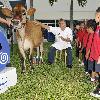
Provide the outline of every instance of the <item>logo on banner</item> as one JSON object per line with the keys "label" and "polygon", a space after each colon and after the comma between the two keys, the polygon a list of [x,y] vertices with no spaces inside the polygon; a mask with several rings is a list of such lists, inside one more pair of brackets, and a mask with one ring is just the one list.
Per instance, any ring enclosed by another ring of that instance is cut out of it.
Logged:
{"label": "logo on banner", "polygon": [[2,53],[1,51],[0,56],[0,64],[6,64],[7,63],[9,59],[8,58],[8,54],[6,53]]}

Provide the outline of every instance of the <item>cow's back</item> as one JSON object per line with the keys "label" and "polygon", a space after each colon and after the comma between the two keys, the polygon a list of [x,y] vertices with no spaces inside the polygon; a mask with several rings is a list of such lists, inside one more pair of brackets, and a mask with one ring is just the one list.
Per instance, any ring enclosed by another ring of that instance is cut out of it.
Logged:
{"label": "cow's back", "polygon": [[41,26],[40,25],[36,25],[33,21],[27,21],[26,24],[25,30],[26,34],[25,32],[26,36],[26,38],[31,39],[29,40],[33,42],[35,47],[39,46],[41,44],[42,40],[42,33]]}

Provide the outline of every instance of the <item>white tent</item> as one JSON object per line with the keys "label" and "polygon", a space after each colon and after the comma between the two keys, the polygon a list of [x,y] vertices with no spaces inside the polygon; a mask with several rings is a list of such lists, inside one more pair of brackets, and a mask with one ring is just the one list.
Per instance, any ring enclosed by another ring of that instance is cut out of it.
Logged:
{"label": "white tent", "polygon": [[[35,19],[41,19],[46,20],[44,19],[48,20],[47,19],[49,20],[54,19],[64,18],[65,19],[69,19],[70,13],[70,0],[58,0],[58,2],[56,3],[51,7],[49,3],[49,0],[32,0],[34,1],[33,4],[34,6],[37,10],[35,14]],[[95,14],[95,10],[96,10],[99,5],[100,7],[100,0],[87,0],[87,3],[85,7],[80,7],[78,4],[77,0],[73,0],[74,2],[74,18],[75,20],[80,19],[89,19],[94,18]]]}

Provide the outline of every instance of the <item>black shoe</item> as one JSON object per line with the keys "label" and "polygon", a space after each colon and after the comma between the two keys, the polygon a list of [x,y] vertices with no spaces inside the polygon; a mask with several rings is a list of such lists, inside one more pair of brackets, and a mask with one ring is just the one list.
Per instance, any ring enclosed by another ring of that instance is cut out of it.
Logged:
{"label": "black shoe", "polygon": [[90,93],[91,96],[96,97],[100,97],[100,86],[97,86],[97,87],[94,91]]}
{"label": "black shoe", "polygon": [[67,67],[71,69],[72,67],[72,65],[67,65]]}
{"label": "black shoe", "polygon": [[48,65],[52,65],[52,63],[48,61]]}

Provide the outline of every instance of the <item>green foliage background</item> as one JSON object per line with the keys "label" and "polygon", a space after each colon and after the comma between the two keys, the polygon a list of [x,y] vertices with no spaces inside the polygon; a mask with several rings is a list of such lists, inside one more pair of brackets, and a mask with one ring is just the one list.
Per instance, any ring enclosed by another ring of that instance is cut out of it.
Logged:
{"label": "green foliage background", "polygon": [[31,74],[28,67],[27,69],[27,73],[25,75],[21,74],[21,69],[19,61],[18,50],[17,46],[15,44],[14,49],[14,55],[11,55],[11,62],[13,67],[16,67],[17,71],[18,79],[16,86],[12,87],[9,88],[4,94],[0,94],[0,100],[99,100],[99,99],[91,97],[90,94],[90,93],[94,88],[97,85],[92,83],[91,84],[89,77],[85,75],[84,68],[79,66],[78,59],[76,59],[75,54],[75,48],[73,48],[73,68],[72,70],[68,70],[64,64],[64,62],[59,60],[55,64],[51,65],[49,65],[46,63],[47,59],[47,54],[51,43],[44,43],[44,56],[43,54],[44,60],[44,64],[40,65],[34,65],[35,68],[33,72]]}

